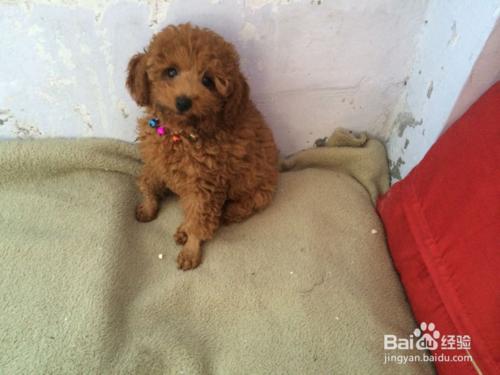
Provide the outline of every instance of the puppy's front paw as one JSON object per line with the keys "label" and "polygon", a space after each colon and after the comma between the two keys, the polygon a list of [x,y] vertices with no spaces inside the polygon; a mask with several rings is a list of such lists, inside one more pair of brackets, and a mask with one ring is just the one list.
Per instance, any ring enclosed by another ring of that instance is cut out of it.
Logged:
{"label": "puppy's front paw", "polygon": [[188,237],[182,226],[180,226],[177,230],[175,234],[174,233],[174,238],[177,244],[182,245],[184,245],[187,241]]}
{"label": "puppy's front paw", "polygon": [[135,215],[136,219],[140,222],[148,222],[153,220],[156,218],[158,210],[153,207],[148,206],[143,203],[136,205]]}
{"label": "puppy's front paw", "polygon": [[179,269],[185,271],[196,268],[201,262],[201,253],[200,249],[191,249],[185,245],[184,247],[178,255],[177,260],[177,264]]}

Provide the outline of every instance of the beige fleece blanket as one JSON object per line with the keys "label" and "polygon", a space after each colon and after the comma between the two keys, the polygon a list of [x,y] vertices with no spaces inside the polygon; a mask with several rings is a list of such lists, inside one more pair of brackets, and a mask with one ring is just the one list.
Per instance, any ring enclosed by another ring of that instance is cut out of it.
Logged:
{"label": "beige fleece blanket", "polygon": [[387,187],[387,166],[382,145],[372,139],[351,148],[346,143],[297,154],[283,161],[284,170],[317,165],[324,169],[311,168],[282,174],[274,203],[270,208],[243,223],[222,228],[214,240],[206,244],[203,265],[191,272],[177,271],[175,260],[179,248],[171,238],[182,216],[176,197],[167,198],[156,221],[145,224],[136,222],[133,213],[138,196],[134,181],[140,167],[135,145],[109,140],[49,140],[0,142],[0,359],[1,374],[343,374],[430,373],[433,368],[422,364],[384,364],[383,334],[395,334],[405,338],[416,327],[384,243],[383,229],[370,200]]}

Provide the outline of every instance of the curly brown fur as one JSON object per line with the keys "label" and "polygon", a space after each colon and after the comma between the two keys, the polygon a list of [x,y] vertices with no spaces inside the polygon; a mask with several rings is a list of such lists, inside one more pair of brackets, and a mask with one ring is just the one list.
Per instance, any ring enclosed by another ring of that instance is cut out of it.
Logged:
{"label": "curly brown fur", "polygon": [[[278,179],[277,161],[278,154],[272,134],[261,115],[249,98],[249,87],[239,68],[239,57],[233,46],[214,32],[185,24],[177,26],[169,26],[154,36],[146,50],[132,57],[128,67],[127,87],[135,101],[145,108],[145,116],[138,121],[139,146],[144,165],[138,184],[144,200],[136,208],[136,219],[145,222],[154,219],[157,215],[162,194],[167,190],[178,194],[186,217],[174,236],[176,242],[184,246],[177,258],[178,267],[185,271],[196,267],[201,263],[201,243],[212,238],[221,223],[239,222],[270,204]],[[154,117],[168,125],[169,131],[182,133],[180,142],[174,143],[171,136],[159,136],[148,124],[148,120]],[[188,110],[175,103],[178,97],[187,97],[192,101]],[[193,139],[189,139],[188,134],[194,134]]]}

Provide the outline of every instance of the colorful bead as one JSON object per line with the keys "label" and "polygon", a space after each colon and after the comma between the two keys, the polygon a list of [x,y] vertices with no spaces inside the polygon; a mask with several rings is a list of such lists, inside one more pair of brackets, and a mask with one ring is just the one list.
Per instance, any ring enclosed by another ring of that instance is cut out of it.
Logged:
{"label": "colorful bead", "polygon": [[175,143],[177,143],[181,141],[181,137],[177,134],[173,134],[175,135],[172,135],[172,141]]}
{"label": "colorful bead", "polygon": [[157,118],[153,118],[148,121],[148,125],[153,128],[155,128],[158,126],[159,120]]}
{"label": "colorful bead", "polygon": [[161,136],[165,135],[165,128],[163,127],[160,127],[156,128],[156,130],[157,134]]}

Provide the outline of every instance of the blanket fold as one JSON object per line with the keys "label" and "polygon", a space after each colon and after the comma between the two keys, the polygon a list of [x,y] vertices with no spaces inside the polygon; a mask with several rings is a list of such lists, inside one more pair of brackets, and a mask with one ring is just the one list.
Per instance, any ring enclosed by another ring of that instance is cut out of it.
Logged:
{"label": "blanket fold", "polygon": [[337,128],[330,137],[317,143],[318,147],[304,150],[289,156],[280,162],[280,167],[281,171],[300,170],[306,168],[323,168],[341,172],[350,176],[357,180],[368,192],[374,205],[378,196],[386,192],[389,187],[389,173],[385,149],[382,143],[375,139],[369,139],[366,133],[356,134],[343,128]]}

